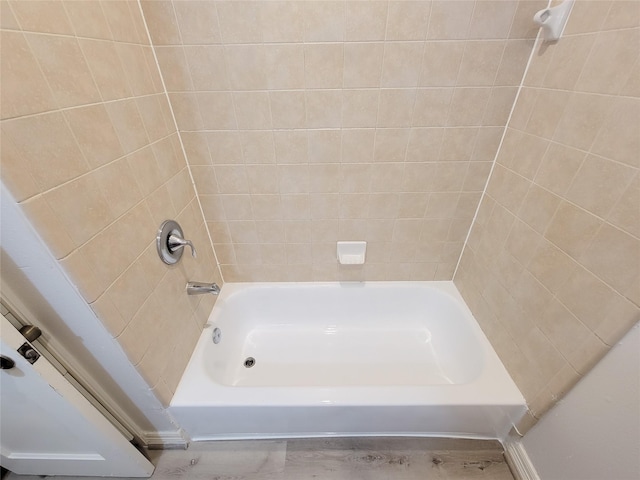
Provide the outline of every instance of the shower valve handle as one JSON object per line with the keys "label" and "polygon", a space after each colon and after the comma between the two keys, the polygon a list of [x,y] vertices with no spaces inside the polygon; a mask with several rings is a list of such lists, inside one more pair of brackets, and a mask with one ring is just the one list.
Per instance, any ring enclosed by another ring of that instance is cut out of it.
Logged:
{"label": "shower valve handle", "polygon": [[175,234],[171,234],[168,239],[167,244],[171,253],[172,253],[188,245],[191,249],[192,257],[196,259],[197,253],[196,255],[196,250],[193,244],[190,240],[186,240]]}

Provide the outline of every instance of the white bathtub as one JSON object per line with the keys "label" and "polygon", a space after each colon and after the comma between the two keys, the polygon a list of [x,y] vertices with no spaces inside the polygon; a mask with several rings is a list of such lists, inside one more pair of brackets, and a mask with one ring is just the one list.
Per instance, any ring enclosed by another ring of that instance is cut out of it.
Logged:
{"label": "white bathtub", "polygon": [[[369,282],[365,283],[303,283],[225,284],[173,398],[169,411],[193,440],[326,436],[391,435],[481,438],[503,438],[525,412],[525,402],[465,304],[452,282]],[[216,327],[221,332],[219,344],[212,341]],[[244,362],[251,356],[255,364],[248,369]]]}

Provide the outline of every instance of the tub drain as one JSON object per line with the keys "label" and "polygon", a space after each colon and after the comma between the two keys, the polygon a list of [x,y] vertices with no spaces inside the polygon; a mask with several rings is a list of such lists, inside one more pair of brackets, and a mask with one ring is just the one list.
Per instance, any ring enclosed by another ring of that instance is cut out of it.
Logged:
{"label": "tub drain", "polygon": [[256,362],[254,358],[252,357],[247,357],[244,362],[244,366],[247,368],[250,368],[254,366]]}
{"label": "tub drain", "polygon": [[220,328],[216,327],[213,331],[212,338],[214,344],[218,344],[221,340],[221,332]]}

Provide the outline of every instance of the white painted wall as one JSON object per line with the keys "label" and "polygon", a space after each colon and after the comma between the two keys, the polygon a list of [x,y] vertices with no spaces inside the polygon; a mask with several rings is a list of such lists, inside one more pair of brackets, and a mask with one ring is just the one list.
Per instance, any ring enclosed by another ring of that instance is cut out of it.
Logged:
{"label": "white painted wall", "polygon": [[640,480],[640,324],[636,324],[626,336],[558,403],[521,441],[542,480]]}

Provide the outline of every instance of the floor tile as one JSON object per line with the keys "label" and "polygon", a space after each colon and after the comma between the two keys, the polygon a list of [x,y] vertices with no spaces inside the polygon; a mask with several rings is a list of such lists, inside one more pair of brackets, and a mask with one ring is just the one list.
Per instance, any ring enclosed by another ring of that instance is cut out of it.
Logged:
{"label": "floor tile", "polygon": [[[500,442],[459,439],[425,438],[385,438],[360,437],[356,438],[326,438],[279,440],[193,442],[187,450],[149,450],[149,456],[156,468],[151,480],[333,480],[514,480],[502,454]],[[10,472],[3,480],[83,480],[92,477],[45,477],[16,475]]]}

